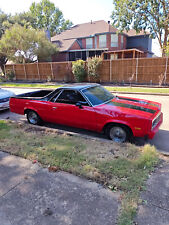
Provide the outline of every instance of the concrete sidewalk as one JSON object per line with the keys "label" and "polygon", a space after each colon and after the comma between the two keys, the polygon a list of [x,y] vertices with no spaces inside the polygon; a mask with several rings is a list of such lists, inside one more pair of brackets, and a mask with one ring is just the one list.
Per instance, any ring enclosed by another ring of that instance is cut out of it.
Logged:
{"label": "concrete sidewalk", "polygon": [[110,191],[105,189],[100,185],[64,172],[51,173],[46,169],[42,168],[36,164],[32,164],[32,162],[6,153],[0,152],[0,225],[104,225],[115,225],[117,219],[119,204],[118,199],[119,195]]}
{"label": "concrete sidewalk", "polygon": [[136,224],[141,225],[169,225],[169,163],[167,163],[161,168],[156,170],[147,182],[147,186],[146,191],[142,193],[141,197],[143,201],[143,204],[139,206],[137,215],[136,220]]}
{"label": "concrete sidewalk", "polygon": [[[116,225],[117,221],[118,211],[120,204],[118,200],[119,194],[105,189],[100,185],[64,172],[51,173],[46,169],[42,168],[37,164],[32,164],[32,162],[0,151],[0,225],[104,225]],[[169,163],[165,163],[163,167],[156,169],[155,173],[152,174],[147,182],[147,190],[140,195],[144,203],[138,207],[138,211],[135,220],[136,224],[141,225],[169,225]]]}

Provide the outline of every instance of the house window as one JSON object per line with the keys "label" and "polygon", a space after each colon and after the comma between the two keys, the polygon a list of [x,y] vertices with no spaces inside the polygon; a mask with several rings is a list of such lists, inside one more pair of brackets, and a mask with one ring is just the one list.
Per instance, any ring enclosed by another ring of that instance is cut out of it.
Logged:
{"label": "house window", "polygon": [[121,35],[121,46],[123,49],[124,40],[124,36]]}
{"label": "house window", "polygon": [[107,45],[107,36],[105,35],[99,35],[99,47],[102,48],[106,47]]}
{"label": "house window", "polygon": [[118,47],[118,35],[116,34],[111,34],[111,47]]}
{"label": "house window", "polygon": [[93,48],[93,39],[91,38],[87,38],[86,41],[86,48],[89,49]]}

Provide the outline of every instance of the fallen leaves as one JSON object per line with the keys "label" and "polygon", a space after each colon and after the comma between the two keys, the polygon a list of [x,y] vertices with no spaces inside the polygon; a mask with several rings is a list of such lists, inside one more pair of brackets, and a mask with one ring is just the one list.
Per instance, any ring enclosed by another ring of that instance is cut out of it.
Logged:
{"label": "fallen leaves", "polygon": [[51,172],[57,172],[60,168],[57,166],[48,166],[48,171]]}

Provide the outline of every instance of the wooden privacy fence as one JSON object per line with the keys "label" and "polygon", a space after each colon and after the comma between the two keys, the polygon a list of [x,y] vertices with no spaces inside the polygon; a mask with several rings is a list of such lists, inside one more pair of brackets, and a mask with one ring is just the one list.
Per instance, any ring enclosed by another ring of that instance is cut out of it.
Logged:
{"label": "wooden privacy fence", "polygon": [[[169,62],[168,58],[138,58],[134,59],[130,59],[106,60],[102,61],[102,63],[99,68],[100,80],[101,82],[122,83],[148,84],[164,84],[169,85]],[[72,73],[72,62],[53,62],[51,63],[40,63],[22,64],[18,64],[6,65],[5,67],[6,75],[9,71],[13,71],[16,77],[16,80],[35,81],[43,81],[48,80],[63,82],[61,81],[68,82],[74,82],[74,77]]]}

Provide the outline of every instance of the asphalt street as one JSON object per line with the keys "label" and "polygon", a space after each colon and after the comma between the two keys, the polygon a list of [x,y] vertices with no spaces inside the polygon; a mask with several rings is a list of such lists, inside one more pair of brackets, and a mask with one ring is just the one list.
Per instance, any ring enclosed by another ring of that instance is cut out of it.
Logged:
{"label": "asphalt street", "polygon": [[[152,140],[149,140],[145,143],[150,143],[151,145],[155,145],[155,146],[158,150],[169,154],[169,141],[168,143],[169,137],[169,96],[146,95],[127,94],[118,94],[116,95],[131,97],[137,97],[141,99],[144,99],[159,102],[162,104],[162,111],[164,116],[164,120],[162,125],[161,126],[159,131]],[[63,126],[51,124],[45,124],[45,126],[58,129],[67,130],[72,132],[84,134],[93,137],[99,137],[105,139],[104,135],[97,134],[93,132]],[[0,119],[9,119],[17,121],[21,120],[24,121],[26,120],[25,116],[20,115],[12,113],[8,110],[1,112],[0,113]],[[15,92],[15,94],[30,92],[33,90],[31,89],[10,88],[11,91]],[[138,138],[137,143],[139,144],[143,144],[146,142],[143,140]],[[39,89],[33,89],[34,91]]]}

